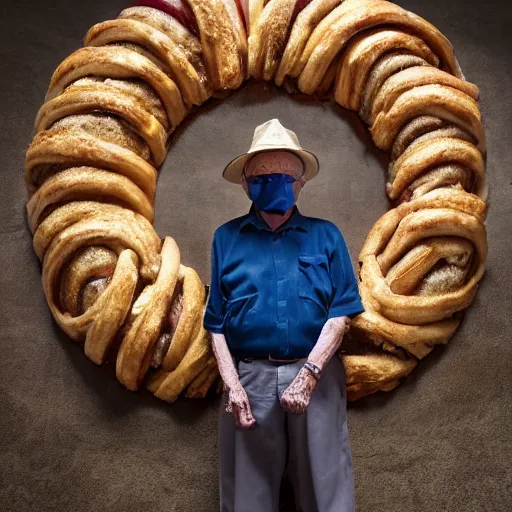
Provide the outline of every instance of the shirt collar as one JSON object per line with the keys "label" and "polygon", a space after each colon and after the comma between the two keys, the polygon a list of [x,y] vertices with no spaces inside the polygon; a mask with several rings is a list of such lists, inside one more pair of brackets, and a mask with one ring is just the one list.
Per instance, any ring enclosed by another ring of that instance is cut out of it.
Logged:
{"label": "shirt collar", "polygon": [[[292,213],[285,223],[279,226],[274,232],[277,232],[289,229],[296,229],[304,231],[307,231],[304,216],[299,211],[297,205],[293,205]],[[241,223],[239,230],[243,229],[246,225],[251,224],[260,229],[273,232],[272,230],[264,220],[260,216],[256,210],[255,204],[253,202],[249,211]]]}

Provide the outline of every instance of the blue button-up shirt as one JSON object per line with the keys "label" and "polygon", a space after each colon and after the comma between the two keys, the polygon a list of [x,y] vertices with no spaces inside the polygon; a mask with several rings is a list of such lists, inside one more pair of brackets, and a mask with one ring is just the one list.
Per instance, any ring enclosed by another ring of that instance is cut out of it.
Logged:
{"label": "blue button-up shirt", "polygon": [[231,220],[219,227],[214,234],[211,256],[211,278],[210,293],[203,321],[204,329],[225,335],[231,353],[235,358],[254,357],[307,357],[315,344],[327,319],[340,316],[353,316],[364,311],[358,290],[358,285],[343,236],[335,224],[327,220],[301,215],[296,205],[290,218],[274,232],[258,214],[253,203],[248,214]]}

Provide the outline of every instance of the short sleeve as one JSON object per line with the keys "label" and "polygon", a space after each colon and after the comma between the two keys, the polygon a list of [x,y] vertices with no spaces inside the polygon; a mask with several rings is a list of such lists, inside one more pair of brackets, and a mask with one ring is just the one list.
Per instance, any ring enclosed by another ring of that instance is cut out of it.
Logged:
{"label": "short sleeve", "polygon": [[344,316],[353,317],[363,312],[364,308],[359,293],[358,284],[345,241],[340,231],[336,228],[335,246],[332,254],[331,265],[331,276],[333,287],[333,293],[328,315],[328,318]]}
{"label": "short sleeve", "polygon": [[210,291],[203,321],[203,325],[206,330],[216,333],[224,333],[225,301],[221,285],[221,249],[218,236],[216,231],[213,240],[211,250],[211,276]]}

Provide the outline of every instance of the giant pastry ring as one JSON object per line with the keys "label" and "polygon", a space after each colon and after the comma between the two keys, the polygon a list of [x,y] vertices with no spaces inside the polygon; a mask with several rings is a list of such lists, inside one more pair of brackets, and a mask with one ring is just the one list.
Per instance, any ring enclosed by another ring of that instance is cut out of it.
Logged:
{"label": "giant pastry ring", "polygon": [[357,272],[365,312],[355,317],[339,352],[347,372],[347,399],[355,400],[380,390],[391,391],[436,345],[446,343],[460,324],[464,309],[471,304],[485,270],[487,196],[485,135],[478,103],[479,88],[466,81],[448,40],[428,21],[385,0],[152,0],[124,10],[117,19],[97,24],[88,31],[83,47],[66,58],[53,73],[45,102],[37,115],[34,138],[26,154],[27,213],[35,251],[42,263],[42,280],[47,303],[57,323],[73,340],[83,344],[86,356],[96,363],[115,362],[117,378],[131,391],[145,386],[158,397],[173,403],[185,389],[186,396],[205,396],[219,376],[208,333],[201,326],[208,292],[195,270],[182,264],[179,249],[173,237],[159,238],[153,227],[157,168],[163,163],[171,134],[186,115],[212,97],[221,98],[249,78],[270,80],[292,92],[313,94],[357,112],[368,127],[377,147],[390,153],[387,193],[395,206],[375,223],[360,252]]}

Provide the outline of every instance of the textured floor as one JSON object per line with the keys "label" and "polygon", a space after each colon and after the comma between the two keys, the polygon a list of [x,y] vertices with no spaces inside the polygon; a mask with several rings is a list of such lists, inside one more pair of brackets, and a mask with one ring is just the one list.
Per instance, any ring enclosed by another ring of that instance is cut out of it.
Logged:
{"label": "textured floor", "polygon": [[[97,368],[59,331],[49,312],[41,286],[40,265],[33,251],[24,213],[23,155],[31,139],[33,122],[52,73],[63,58],[80,46],[82,37],[92,24],[115,16],[126,5],[123,1],[3,2],[0,35],[0,117],[2,122],[0,244],[0,511],[96,511],[212,512],[217,510],[217,399],[181,401],[170,407],[146,392],[129,393],[116,380],[112,368]],[[394,392],[375,395],[349,406],[349,429],[354,463],[357,512],[409,512],[414,511],[499,512],[512,510],[511,445],[511,327],[512,284],[510,279],[512,190],[512,115],[511,8],[507,1],[403,0],[399,4],[431,21],[450,39],[467,79],[479,85],[488,142],[488,168],[491,190],[488,223],[489,254],[487,270],[476,299],[456,335],[447,346],[437,347]],[[386,160],[374,147],[356,115],[316,102],[300,102],[265,84],[250,84],[222,102],[211,102],[180,128],[159,178],[155,224],[158,234],[176,237],[185,264],[195,267],[204,281],[209,281],[209,250],[214,229],[220,224],[249,210],[249,202],[241,189],[220,179],[222,168],[234,156],[248,149],[255,126],[275,116],[297,133],[303,146],[318,153],[322,167],[319,176],[305,187],[298,203],[302,213],[334,220],[345,235],[354,263],[370,227],[388,209],[383,189]],[[292,509],[286,500],[282,509]]]}

